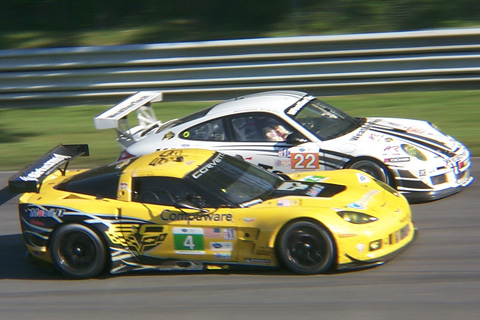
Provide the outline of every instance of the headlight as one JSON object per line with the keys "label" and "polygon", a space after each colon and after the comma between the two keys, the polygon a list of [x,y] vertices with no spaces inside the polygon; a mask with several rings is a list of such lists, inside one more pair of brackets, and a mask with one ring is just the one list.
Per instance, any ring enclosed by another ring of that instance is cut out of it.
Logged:
{"label": "headlight", "polygon": [[401,144],[401,146],[402,150],[411,156],[417,159],[422,161],[426,161],[427,159],[425,155],[417,148],[411,145],[405,144]]}
{"label": "headlight", "polygon": [[373,222],[378,220],[378,218],[369,215],[364,213],[352,211],[340,211],[336,213],[341,217],[341,218],[347,222],[349,222],[355,224],[364,224]]}

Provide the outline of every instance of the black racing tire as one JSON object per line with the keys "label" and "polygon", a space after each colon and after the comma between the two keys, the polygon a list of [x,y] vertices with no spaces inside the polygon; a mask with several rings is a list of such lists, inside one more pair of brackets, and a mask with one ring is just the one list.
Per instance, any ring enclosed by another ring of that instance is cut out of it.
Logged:
{"label": "black racing tire", "polygon": [[395,188],[394,181],[390,172],[386,166],[379,162],[373,160],[364,159],[358,160],[349,165],[348,168],[362,171],[370,175],[376,179],[385,183]]}
{"label": "black racing tire", "polygon": [[279,236],[277,244],[277,253],[280,260],[286,268],[295,273],[308,275],[313,274],[324,273],[331,269],[335,262],[336,252],[334,241],[328,231],[322,226],[317,223],[304,220],[294,222],[284,227]]}
{"label": "black racing tire", "polygon": [[106,246],[98,234],[86,226],[78,224],[67,224],[59,227],[53,234],[50,240],[49,246],[52,260],[55,268],[63,274],[73,278],[82,279],[96,277],[105,269],[107,262],[107,251]]}

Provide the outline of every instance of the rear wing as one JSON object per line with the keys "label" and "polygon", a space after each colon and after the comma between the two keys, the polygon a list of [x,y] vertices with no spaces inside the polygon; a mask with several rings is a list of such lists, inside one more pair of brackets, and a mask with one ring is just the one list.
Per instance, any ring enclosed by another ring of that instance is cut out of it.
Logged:
{"label": "rear wing", "polygon": [[[73,159],[79,156],[89,156],[89,149],[87,144],[69,145],[64,145],[60,144],[51,150],[9,179],[9,193],[39,192],[41,182],[58,168],[64,175],[69,162]],[[64,165],[63,169],[59,168]]]}
{"label": "rear wing", "polygon": [[[150,103],[163,101],[163,96],[162,92],[156,91],[140,91],[124,100],[111,108],[100,114],[94,118],[94,124],[97,129],[104,129],[115,128],[118,134],[118,141],[122,146],[127,146],[136,140],[135,135],[140,131],[148,128],[152,126],[157,126],[161,123],[156,119],[153,109],[150,104]],[[127,115],[134,111],[136,111],[139,125],[131,128],[127,121]]]}

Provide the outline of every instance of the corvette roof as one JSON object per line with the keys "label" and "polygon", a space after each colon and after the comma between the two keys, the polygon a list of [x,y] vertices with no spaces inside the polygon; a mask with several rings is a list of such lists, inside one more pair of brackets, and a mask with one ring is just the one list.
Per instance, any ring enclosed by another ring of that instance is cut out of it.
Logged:
{"label": "corvette roof", "polygon": [[205,163],[215,152],[211,150],[197,149],[170,149],[160,151],[139,157],[132,162],[127,164],[124,173],[130,173],[132,177],[153,176],[160,176],[182,178],[188,173]]}

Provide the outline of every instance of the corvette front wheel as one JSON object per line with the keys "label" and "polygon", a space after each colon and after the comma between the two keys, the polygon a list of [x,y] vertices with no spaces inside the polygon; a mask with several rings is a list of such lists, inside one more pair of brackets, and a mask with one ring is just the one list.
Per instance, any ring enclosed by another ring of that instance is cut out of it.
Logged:
{"label": "corvette front wheel", "polygon": [[106,248],[102,240],[97,233],[85,226],[78,224],[69,224],[60,227],[54,232],[50,240],[50,250],[52,260],[55,266],[61,273],[74,278],[89,278],[97,276],[104,270],[107,261],[106,256]]}
{"label": "corvette front wheel", "polygon": [[277,246],[277,250],[279,258],[284,265],[291,271],[300,274],[312,274],[323,273],[329,270],[333,266],[335,255],[335,246],[331,236],[323,227],[315,223],[308,221],[297,221],[285,227],[280,236]]}

